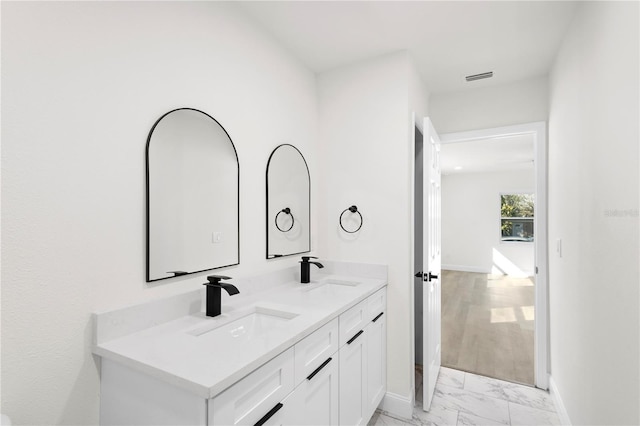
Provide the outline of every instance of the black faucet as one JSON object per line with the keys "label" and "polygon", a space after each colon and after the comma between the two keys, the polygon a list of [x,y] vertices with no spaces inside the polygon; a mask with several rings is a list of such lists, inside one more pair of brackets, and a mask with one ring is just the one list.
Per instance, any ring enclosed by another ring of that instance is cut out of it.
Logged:
{"label": "black faucet", "polygon": [[310,258],[317,259],[317,257],[309,256],[302,256],[301,266],[301,283],[310,283],[310,265],[313,264],[320,268],[325,267],[321,263],[313,261],[309,261]]}
{"label": "black faucet", "polygon": [[219,281],[230,279],[232,277],[212,275],[207,277],[209,282],[202,285],[207,286],[206,293],[206,315],[212,317],[217,316],[221,314],[221,289],[225,289],[229,295],[239,294],[239,290],[233,285],[229,283],[222,283]]}

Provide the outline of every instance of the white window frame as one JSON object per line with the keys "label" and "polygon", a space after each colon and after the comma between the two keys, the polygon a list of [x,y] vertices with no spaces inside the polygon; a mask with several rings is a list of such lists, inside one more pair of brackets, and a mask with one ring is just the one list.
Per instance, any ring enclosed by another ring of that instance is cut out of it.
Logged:
{"label": "white window frame", "polygon": [[[498,208],[498,222],[499,242],[500,244],[515,245],[530,245],[535,243],[536,235],[536,199],[534,190],[526,190],[520,191],[510,190],[508,191],[504,191],[499,193]],[[504,195],[520,195],[518,194],[530,195],[534,196],[534,217],[505,217],[501,216],[501,197]],[[502,219],[530,219],[533,221],[534,229],[533,233],[534,239],[531,241],[504,241],[501,230],[502,226]]]}

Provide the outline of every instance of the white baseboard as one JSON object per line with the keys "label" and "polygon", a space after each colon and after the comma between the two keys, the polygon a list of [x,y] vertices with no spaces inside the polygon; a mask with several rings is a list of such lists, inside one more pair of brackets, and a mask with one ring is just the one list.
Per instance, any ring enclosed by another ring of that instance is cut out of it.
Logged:
{"label": "white baseboard", "polygon": [[560,420],[560,424],[564,426],[570,426],[572,425],[564,404],[561,397],[556,384],[552,376],[549,376],[549,388],[550,394],[553,400],[556,407],[556,410]]}
{"label": "white baseboard", "polygon": [[440,269],[446,270],[466,272],[470,272],[490,274],[491,270],[480,267],[472,266],[460,265],[442,264]]}
{"label": "white baseboard", "polygon": [[414,402],[412,397],[408,398],[393,393],[387,392],[384,397],[380,406],[380,409],[396,417],[404,419],[411,419],[413,415]]}

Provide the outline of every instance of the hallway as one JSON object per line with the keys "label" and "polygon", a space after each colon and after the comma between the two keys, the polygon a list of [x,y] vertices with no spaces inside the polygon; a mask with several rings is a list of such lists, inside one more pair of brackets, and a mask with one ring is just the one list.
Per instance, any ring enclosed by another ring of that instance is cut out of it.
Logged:
{"label": "hallway", "polygon": [[534,285],[533,278],[515,278],[507,276],[442,270],[442,366],[508,381],[530,385],[534,385]]}

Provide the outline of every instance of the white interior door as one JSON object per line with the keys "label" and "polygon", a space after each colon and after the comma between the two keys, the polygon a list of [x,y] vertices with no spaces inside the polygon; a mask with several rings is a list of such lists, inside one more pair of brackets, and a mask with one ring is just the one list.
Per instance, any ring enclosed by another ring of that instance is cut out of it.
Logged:
{"label": "white interior door", "polygon": [[429,411],[441,363],[441,217],[441,180],[440,157],[440,140],[429,118],[424,118],[423,147],[423,293],[423,410]]}

